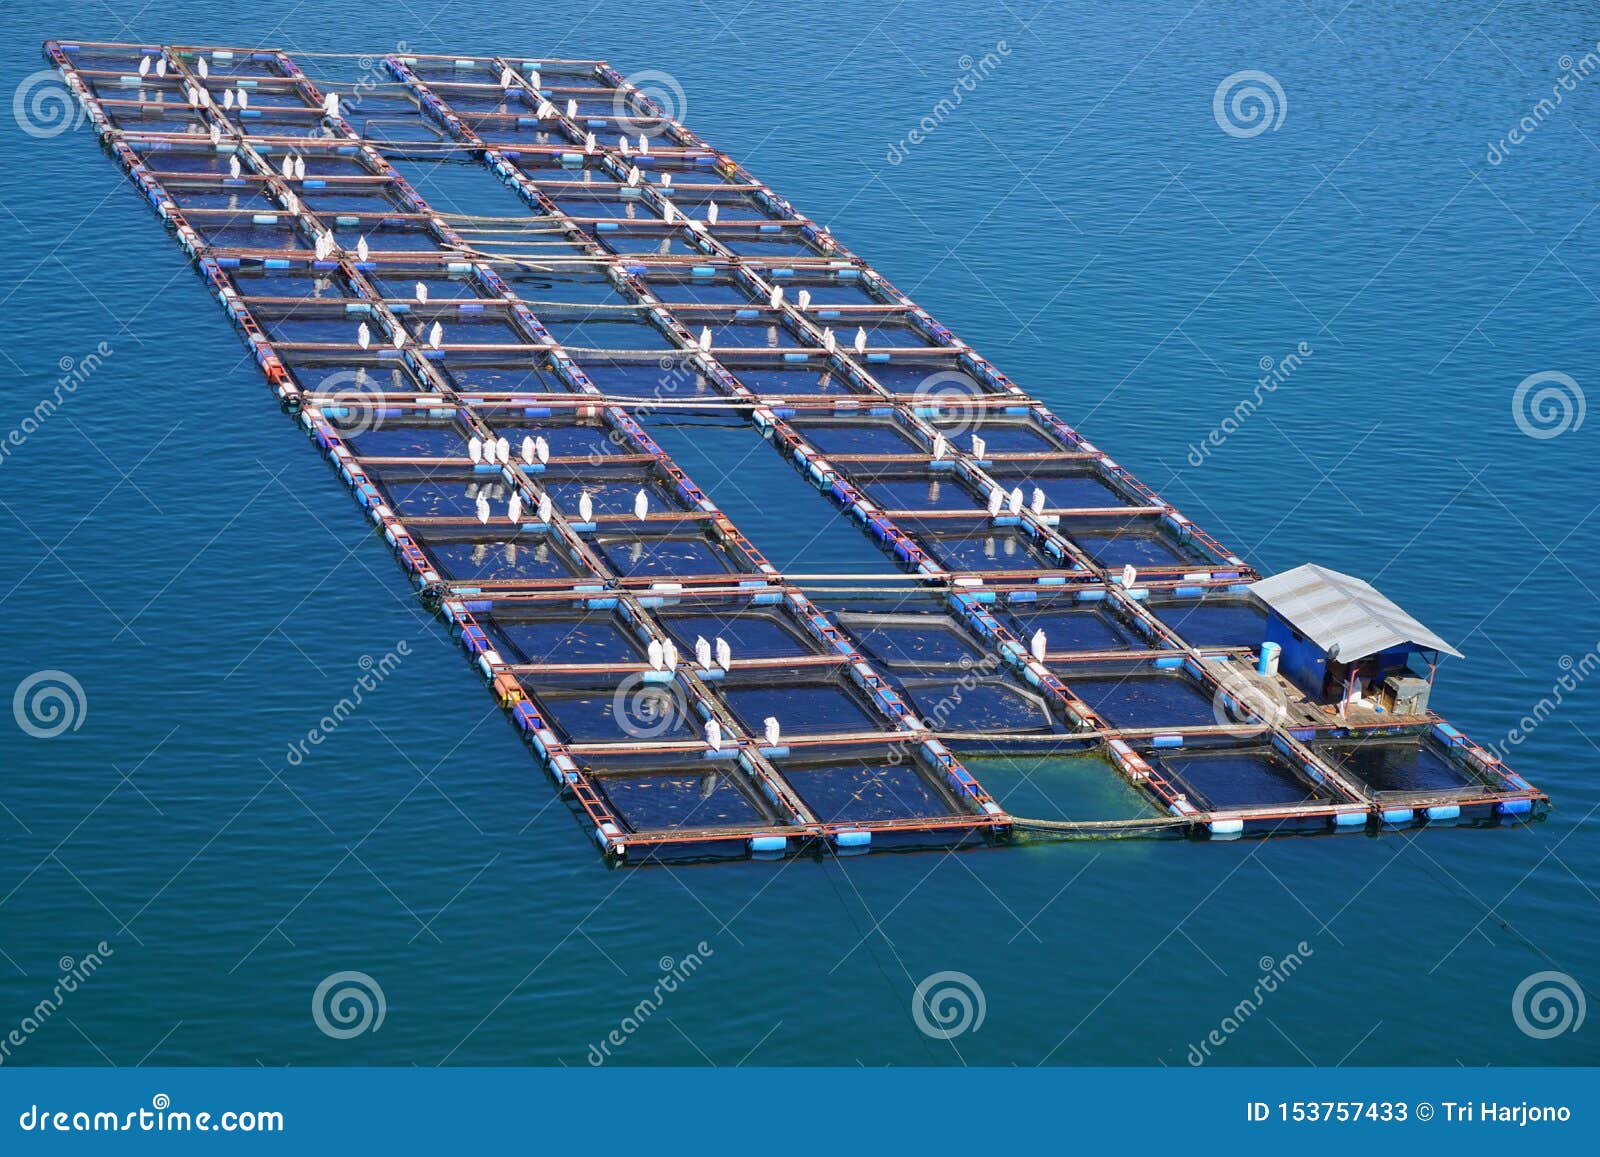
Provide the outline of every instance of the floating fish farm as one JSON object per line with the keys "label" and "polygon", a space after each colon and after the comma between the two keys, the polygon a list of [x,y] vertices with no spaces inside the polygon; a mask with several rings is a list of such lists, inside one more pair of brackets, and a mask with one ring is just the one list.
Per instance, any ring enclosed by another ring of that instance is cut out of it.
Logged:
{"label": "floating fish farm", "polygon": [[[1034,398],[815,223],[605,62],[501,57],[302,55],[242,48],[48,41],[43,49],[114,157],[196,264],[282,406],[332,465],[429,608],[440,615],[570,809],[612,862],[805,854],[1130,834],[1207,836],[1375,830],[1409,824],[1517,823],[1543,812],[1546,796],[1427,708],[1435,661],[1450,647],[1360,580],[1315,566],[1266,579]],[[782,535],[872,556],[828,574],[781,568],[725,512],[746,454],[782,454],[802,495],[783,499]],[[695,423],[730,456],[698,482],[663,448]]]}

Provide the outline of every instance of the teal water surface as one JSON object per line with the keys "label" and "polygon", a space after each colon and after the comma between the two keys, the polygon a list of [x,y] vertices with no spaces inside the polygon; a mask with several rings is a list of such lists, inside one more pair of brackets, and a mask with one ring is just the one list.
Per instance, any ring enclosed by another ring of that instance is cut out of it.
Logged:
{"label": "teal water surface", "polygon": [[[1593,996],[1600,939],[1595,726],[1600,686],[1579,681],[1511,753],[1556,806],[1539,825],[1226,843],[1106,841],[849,859],[610,872],[303,434],[278,412],[238,339],[175,242],[86,128],[37,138],[4,117],[0,197],[8,248],[0,310],[0,430],[17,430],[0,459],[0,579],[6,696],[38,670],[68,671],[85,691],[77,729],[47,740],[0,726],[0,1032],[7,1064],[571,1064],[612,1064],[1188,1064],[1213,1031],[1212,1064],[1594,1064],[1595,1025],[1542,1038],[1520,1029],[1512,995],[1530,974],[1556,970]],[[750,167],[1181,509],[1267,573],[1313,560],[1369,578],[1468,655],[1443,670],[1435,704],[1481,743],[1500,742],[1600,645],[1594,418],[1548,438],[1525,434],[1512,409],[1518,383],[1551,370],[1593,388],[1600,333],[1600,75],[1582,78],[1508,148],[1499,143],[1600,41],[1594,6],[1582,3],[1061,5],[570,4],[177,3],[143,9],[4,3],[3,91],[26,84],[44,37],[275,45],[288,49],[606,57],[624,73],[662,68],[685,89],[688,124]],[[765,553],[789,568],[872,570],[866,540],[800,540],[793,526],[833,517],[778,455],[738,430],[676,429],[662,439]],[[1270,73],[1284,93],[1282,123],[1253,137],[1224,132],[1212,107],[1220,82],[1245,69]],[[364,972],[384,993],[382,1025],[347,1039],[318,1030],[312,995],[337,972]],[[983,1023],[948,1041],[920,1030],[911,1008],[919,981],[958,971],[982,991]],[[353,716],[310,745],[306,733],[374,666],[387,672]],[[40,423],[33,408],[91,353],[102,363]],[[103,962],[40,1022],[34,1010],[90,952]],[[1292,953],[1299,968],[1242,1021],[1235,1010]],[[999,765],[996,784],[1031,808],[1049,793]],[[417,173],[423,195],[453,202],[463,173]],[[1257,382],[1293,352],[1300,364],[1270,391]],[[664,975],[688,975],[643,1017]],[[997,61],[968,89],[958,83],[988,53]],[[1260,406],[1233,430],[1235,405],[1259,394]]]}

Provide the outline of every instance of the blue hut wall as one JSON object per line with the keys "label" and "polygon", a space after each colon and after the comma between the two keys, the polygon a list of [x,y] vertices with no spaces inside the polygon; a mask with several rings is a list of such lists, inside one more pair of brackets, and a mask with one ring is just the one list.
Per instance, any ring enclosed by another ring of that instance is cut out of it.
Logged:
{"label": "blue hut wall", "polygon": [[1265,636],[1267,641],[1277,643],[1281,648],[1279,671],[1314,699],[1321,700],[1327,661],[1325,650],[1299,633],[1275,612],[1271,612],[1266,625]]}

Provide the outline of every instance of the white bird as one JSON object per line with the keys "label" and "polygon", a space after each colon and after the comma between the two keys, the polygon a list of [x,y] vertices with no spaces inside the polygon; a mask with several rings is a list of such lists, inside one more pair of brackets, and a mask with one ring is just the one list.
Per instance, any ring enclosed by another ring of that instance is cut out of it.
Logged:
{"label": "white bird", "polygon": [[415,293],[416,299],[419,304],[426,304],[428,297],[428,292],[427,287],[423,282],[418,281],[415,286]]}
{"label": "white bird", "polygon": [[202,56],[196,59],[196,69],[201,79],[207,79],[209,76],[209,68],[207,62]]}
{"label": "white bird", "polygon": [[164,55],[157,58],[155,68],[158,77],[165,77],[167,70],[167,62]]}
{"label": "white bird", "polygon": [[232,110],[234,102],[234,90],[230,89],[224,90],[223,106],[225,110]]}
{"label": "white bird", "polygon": [[664,222],[670,225],[675,223],[677,216],[677,209],[670,200],[663,203],[663,218]]}
{"label": "white bird", "polygon": [[824,346],[827,352],[831,354],[835,352],[837,348],[837,341],[836,336],[831,329],[824,330]]}
{"label": "white bird", "polygon": [[491,516],[490,506],[488,500],[484,495],[480,494],[477,499],[476,504],[476,512],[479,522],[486,525],[489,521]]}
{"label": "white bird", "polygon": [[548,524],[551,520],[553,513],[553,505],[551,500],[547,494],[541,496],[537,505],[537,516],[539,522]]}
{"label": "white bird", "polygon": [[316,238],[314,245],[314,256],[319,261],[325,260],[330,256],[331,246],[331,239],[327,233],[319,233]]}
{"label": "white bird", "polygon": [[706,210],[706,220],[708,224],[713,226],[717,224],[719,211],[717,203],[713,200],[708,202]]}
{"label": "white bird", "polygon": [[631,146],[626,136],[619,137],[619,149],[624,157],[631,157],[632,153]]}
{"label": "white bird", "polygon": [[997,486],[990,491],[988,502],[988,511],[991,516],[999,516],[1005,500],[1003,488]]}
{"label": "white bird", "polygon": [[1042,514],[1046,505],[1046,497],[1041,488],[1034,487],[1031,498],[1031,509],[1036,514]]}
{"label": "white bird", "polygon": [[292,215],[297,215],[300,211],[300,204],[298,199],[294,193],[286,190],[283,195],[283,204],[286,211]]}
{"label": "white bird", "polygon": [[536,109],[536,116],[540,119],[551,119],[555,117],[556,111],[553,105],[547,100],[541,99],[538,103]]}
{"label": "white bird", "polygon": [[520,493],[514,493],[510,499],[508,505],[507,515],[510,522],[515,523],[519,522],[522,513],[523,503]]}
{"label": "white bird", "polygon": [[246,90],[241,87],[237,91],[237,106],[242,110],[248,108],[248,95]]}
{"label": "white bird", "polygon": [[696,665],[703,670],[710,670],[713,661],[711,644],[702,636],[697,636],[695,644]]}
{"label": "white bird", "polygon": [[731,668],[732,654],[731,647],[720,635],[715,642],[715,647],[717,663],[725,672]]}
{"label": "white bird", "polygon": [[340,114],[340,100],[338,94],[331,92],[325,95],[323,107],[325,114],[329,117],[337,118]]}
{"label": "white bird", "polygon": [[1122,585],[1126,588],[1130,588],[1134,586],[1137,580],[1137,570],[1132,564],[1128,564],[1123,568],[1122,575]]}
{"label": "white bird", "polygon": [[634,511],[636,518],[643,519],[647,517],[649,510],[648,496],[645,490],[641,489],[636,494],[634,505]]}
{"label": "white bird", "polygon": [[1024,502],[1023,492],[1020,486],[1013,489],[1010,493],[1008,507],[1011,514],[1020,514],[1023,508]]}
{"label": "white bird", "polygon": [[539,462],[542,464],[548,463],[550,456],[549,448],[546,439],[541,436],[535,439],[535,452]]}
{"label": "white bird", "polygon": [[364,263],[368,261],[370,254],[370,250],[366,239],[364,235],[359,237],[356,249],[358,260]]}
{"label": "white bird", "polygon": [[430,329],[428,341],[430,346],[435,349],[441,348],[443,333],[442,324],[436,320]]}
{"label": "white bird", "polygon": [[151,66],[151,58],[147,55],[142,57],[138,68],[138,72],[141,77],[147,76]]}
{"label": "white bird", "polygon": [[307,169],[306,162],[303,156],[296,156],[294,164],[294,175],[297,180],[305,180],[307,173]]}
{"label": "white bird", "polygon": [[597,142],[595,134],[591,132],[586,134],[585,141],[585,152],[591,154],[596,151],[597,146]]}
{"label": "white bird", "polygon": [[240,178],[242,174],[242,166],[237,156],[230,155],[229,160],[229,168],[230,176],[234,179]]}
{"label": "white bird", "polygon": [[660,175],[659,179],[661,186],[665,189],[670,188],[672,180],[672,173],[664,171]]}
{"label": "white bird", "polygon": [[500,76],[500,83],[502,88],[506,89],[510,89],[516,81],[515,73],[508,67],[503,67]]}
{"label": "white bird", "polygon": [[508,439],[502,436],[496,440],[497,457],[500,462],[509,464],[511,460],[511,447]]}
{"label": "white bird", "polygon": [[492,465],[496,462],[497,456],[497,441],[493,438],[489,438],[481,440],[482,459],[484,463]]}
{"label": "white bird", "polygon": [[483,457],[483,442],[478,436],[474,435],[468,440],[468,452],[470,460],[475,464],[480,462]]}
{"label": "white bird", "polygon": [[721,751],[723,740],[720,724],[716,719],[707,720],[705,731],[706,743],[715,751]]}
{"label": "white bird", "polygon": [[542,81],[540,72],[536,69],[529,69],[529,85],[536,90],[542,89]]}
{"label": "white bird", "polygon": [[1040,628],[1033,633],[1030,642],[1030,651],[1035,659],[1042,661],[1047,653],[1047,644],[1044,630]]}
{"label": "white bird", "polygon": [[646,155],[649,151],[649,144],[647,136],[642,132],[638,138],[638,150],[641,155]]}
{"label": "white bird", "polygon": [[801,289],[798,294],[797,302],[800,309],[806,309],[811,304],[811,295],[809,290]]}
{"label": "white bird", "polygon": [[985,457],[986,444],[980,436],[973,434],[971,440],[971,445],[972,453],[974,457],[981,460]]}
{"label": "white bird", "polygon": [[286,154],[282,160],[280,167],[281,176],[285,179],[293,179],[294,170],[292,158]]}
{"label": "white bird", "polygon": [[945,437],[942,433],[936,433],[934,437],[932,448],[932,460],[937,461],[942,460],[947,450],[947,441]]}
{"label": "white bird", "polygon": [[668,639],[663,642],[663,661],[666,669],[675,670],[678,664],[679,654],[675,644],[672,640]]}
{"label": "white bird", "polygon": [[641,171],[635,166],[630,166],[627,176],[627,185],[630,187],[636,187],[640,184],[641,178]]}
{"label": "white bird", "polygon": [[769,303],[770,307],[775,309],[781,307],[784,296],[783,286],[779,285],[775,285],[772,289],[769,298]]}
{"label": "white bird", "polygon": [[867,345],[867,334],[864,327],[858,327],[853,344],[855,351],[859,354],[865,352]]}
{"label": "white bird", "polygon": [[531,465],[534,461],[534,443],[532,437],[528,436],[523,439],[521,450],[521,456],[524,463]]}
{"label": "white bird", "polygon": [[576,99],[568,99],[566,106],[566,114],[569,118],[577,116],[578,106]]}
{"label": "white bird", "polygon": [[777,746],[780,740],[780,726],[776,717],[770,716],[764,719],[764,729],[767,746]]}
{"label": "white bird", "polygon": [[593,515],[593,501],[588,491],[584,491],[580,496],[578,509],[581,522],[587,523],[592,521]]}
{"label": "white bird", "polygon": [[659,671],[663,669],[664,664],[663,647],[659,640],[652,638],[648,644],[647,651],[648,659],[652,669]]}
{"label": "white bird", "polygon": [[394,349],[399,350],[403,348],[406,338],[406,334],[403,328],[397,328],[392,335],[392,344]]}
{"label": "white bird", "polygon": [[369,348],[371,341],[371,331],[367,323],[361,322],[358,328],[357,339],[358,343],[363,350]]}
{"label": "white bird", "polygon": [[703,327],[698,342],[699,348],[704,351],[709,351],[712,344],[712,334],[709,327]]}

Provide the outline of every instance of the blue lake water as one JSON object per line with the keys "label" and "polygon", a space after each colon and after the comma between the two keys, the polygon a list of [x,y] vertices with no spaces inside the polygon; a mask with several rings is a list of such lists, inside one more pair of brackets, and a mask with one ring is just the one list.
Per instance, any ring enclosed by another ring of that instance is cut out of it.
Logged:
{"label": "blue lake water", "polygon": [[[1180,1064],[1290,952],[1304,964],[1212,1052],[1220,1064],[1564,1064],[1600,1062],[1594,1027],[1539,1040],[1517,1028],[1511,994],[1530,973],[1557,969],[1596,993],[1600,868],[1595,829],[1598,685],[1578,685],[1514,753],[1515,766],[1554,797],[1550,819],[1527,827],[1225,843],[1126,841],[610,872],[435,620],[424,613],[343,488],[273,402],[231,327],[160,222],[86,128],[38,139],[5,117],[0,210],[8,245],[0,307],[0,430],[17,430],[61,377],[104,343],[103,364],[0,460],[0,583],[7,694],[36,670],[69,671],[87,697],[80,727],[52,740],[0,726],[0,1036],[22,1022],[69,968],[105,941],[106,963],[5,1060],[31,1064],[577,1064],[692,952],[703,963],[612,1055],[623,1064]],[[6,11],[5,93],[39,70],[44,37],[277,45],[288,49],[592,56],[676,76],[694,129],[737,157],[1180,508],[1267,573],[1314,560],[1369,578],[1468,655],[1444,669],[1434,704],[1481,742],[1500,742],[1600,640],[1594,476],[1599,420],[1541,439],[1518,428],[1512,394],[1528,375],[1559,370],[1593,392],[1600,335],[1600,75],[1580,81],[1492,164],[1487,155],[1600,38],[1592,4],[1154,5],[841,6],[652,4],[166,4],[136,14],[69,0]],[[831,537],[851,533],[776,453],[735,430],[662,434],[693,476],[743,491],[720,499],[755,544],[786,568],[872,570],[865,539],[795,540],[802,511]],[[983,1026],[947,1042],[919,1032],[910,1009],[917,982],[943,970],[969,974],[984,992]],[[387,1003],[380,1030],[336,1040],[312,1022],[313,990],[341,970],[373,976]],[[1220,80],[1244,69],[1270,73],[1285,94],[1282,123],[1252,138],[1224,133],[1212,111]],[[379,688],[317,745],[305,737],[362,673],[405,647]],[[1303,343],[1298,366],[1230,433],[1236,404]],[[952,111],[934,111],[986,52],[997,61]],[[454,201],[465,173],[417,173],[424,195]],[[1010,773],[1002,781],[1034,807],[1040,786]],[[1093,799],[1075,766],[1068,794]]]}

